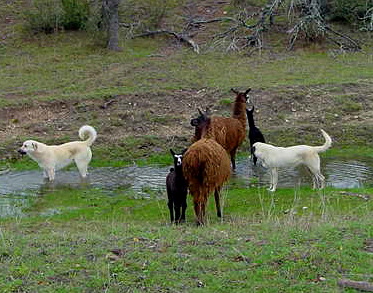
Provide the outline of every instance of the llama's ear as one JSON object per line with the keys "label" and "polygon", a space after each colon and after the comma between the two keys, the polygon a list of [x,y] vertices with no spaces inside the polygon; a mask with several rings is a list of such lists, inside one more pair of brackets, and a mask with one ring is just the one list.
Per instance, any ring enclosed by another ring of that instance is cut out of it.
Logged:
{"label": "llama's ear", "polygon": [[186,154],[185,153],[188,149],[186,147],[184,150],[183,148],[182,155]]}
{"label": "llama's ear", "polygon": [[200,115],[203,115],[203,113],[198,107],[197,109]]}
{"label": "llama's ear", "polygon": [[172,155],[173,157],[175,154],[175,152],[171,149],[170,148],[170,152]]}
{"label": "llama's ear", "polygon": [[239,92],[233,88],[231,88],[231,91],[236,94],[240,93]]}

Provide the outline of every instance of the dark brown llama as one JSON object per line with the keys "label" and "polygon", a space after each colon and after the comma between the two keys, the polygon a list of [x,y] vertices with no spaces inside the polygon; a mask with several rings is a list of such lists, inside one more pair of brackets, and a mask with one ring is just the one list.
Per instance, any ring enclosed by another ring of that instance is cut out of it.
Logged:
{"label": "dark brown llama", "polygon": [[203,113],[200,110],[200,117],[191,120],[191,125],[195,127],[195,135],[191,141],[197,141],[202,138],[214,138],[229,154],[231,158],[232,169],[236,168],[235,158],[238,147],[241,145],[246,136],[246,103],[250,89],[246,90],[245,92],[241,92],[231,89],[236,95],[235,101],[233,105],[232,117],[224,117],[214,116],[209,119],[209,116],[207,112]]}
{"label": "dark brown llama", "polygon": [[176,223],[185,222],[185,213],[187,206],[187,191],[188,193],[187,183],[183,175],[182,165],[182,161],[185,150],[180,154],[176,154],[172,149],[170,149],[174,162],[174,167],[170,169],[170,171],[166,178],[166,184],[168,199],[168,206],[170,213],[170,217],[171,223]]}
{"label": "dark brown llama", "polygon": [[257,142],[261,142],[265,143],[265,140],[263,135],[259,129],[255,125],[253,114],[254,112],[254,107],[253,105],[251,110],[247,109],[246,110],[249,127],[249,136],[250,146],[250,150],[254,165],[256,165],[257,161],[257,157],[255,156],[254,151],[253,144]]}
{"label": "dark brown llama", "polygon": [[193,199],[196,218],[198,226],[204,224],[206,206],[209,195],[214,191],[216,208],[218,217],[221,217],[220,200],[220,192],[223,185],[230,177],[230,162],[229,157],[225,149],[213,139],[202,138],[191,145],[184,155],[182,164],[184,177],[188,183],[188,187]]}

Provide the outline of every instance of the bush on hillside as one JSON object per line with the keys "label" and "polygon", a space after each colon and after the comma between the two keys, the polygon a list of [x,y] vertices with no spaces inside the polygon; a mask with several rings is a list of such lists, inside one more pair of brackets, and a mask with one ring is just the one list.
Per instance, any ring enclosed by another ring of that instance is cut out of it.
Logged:
{"label": "bush on hillside", "polygon": [[51,33],[62,28],[63,27],[64,11],[60,0],[34,0],[32,3],[31,9],[25,13],[27,24],[27,28],[34,32],[39,33],[37,32]]}
{"label": "bush on hillside", "polygon": [[62,0],[62,4],[64,12],[63,27],[68,30],[77,30],[85,28],[89,15],[89,0]]}
{"label": "bush on hillside", "polygon": [[25,16],[27,24],[27,28],[33,32],[39,33],[37,32],[52,33],[61,29],[72,30],[84,29],[89,15],[89,0],[33,0],[29,11],[25,13]]}

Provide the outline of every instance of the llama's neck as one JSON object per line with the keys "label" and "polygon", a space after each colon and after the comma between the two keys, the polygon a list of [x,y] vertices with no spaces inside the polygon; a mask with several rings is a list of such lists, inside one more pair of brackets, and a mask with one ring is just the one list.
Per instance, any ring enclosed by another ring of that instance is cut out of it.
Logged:
{"label": "llama's neck", "polygon": [[210,127],[211,122],[211,118],[210,118],[202,124],[197,126],[195,129],[195,138],[198,140],[202,138],[210,138],[214,137],[214,132],[213,127]]}
{"label": "llama's neck", "polygon": [[248,112],[247,115],[248,123],[250,128],[254,128],[255,126],[254,120],[252,112]]}
{"label": "llama's neck", "polygon": [[175,165],[174,164],[174,169],[176,174],[178,175],[182,175],[183,174],[182,169],[182,165],[177,166]]}
{"label": "llama's neck", "polygon": [[233,110],[232,118],[238,119],[245,128],[246,126],[246,103],[238,102],[237,101],[234,103]]}

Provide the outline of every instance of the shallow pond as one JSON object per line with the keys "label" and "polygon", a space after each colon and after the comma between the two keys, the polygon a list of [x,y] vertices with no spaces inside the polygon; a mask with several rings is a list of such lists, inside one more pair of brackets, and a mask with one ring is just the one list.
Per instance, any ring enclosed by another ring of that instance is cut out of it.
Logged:
{"label": "shallow pond", "polygon": [[[91,168],[89,178],[83,185],[78,173],[75,169],[58,171],[56,175],[56,180],[53,184],[44,182],[41,170],[23,171],[12,171],[0,173],[0,217],[19,215],[22,207],[29,196],[64,187],[94,187],[109,191],[121,188],[131,188],[133,191],[141,196],[148,196],[147,190],[156,190],[165,195],[165,179],[170,167],[148,166],[144,167],[134,166],[127,167],[119,168],[106,167],[102,168]],[[328,158],[323,158],[322,173],[326,176],[326,185],[338,188],[353,188],[373,185],[373,159],[351,160]],[[240,159],[237,163],[237,169],[232,176],[248,187],[254,182],[267,186],[269,181],[269,175],[267,171],[261,167],[254,167],[252,163],[249,159]],[[291,187],[305,185],[310,185],[312,181],[309,173],[305,168],[299,167],[300,168],[280,169],[279,174],[279,182],[278,187]]]}

